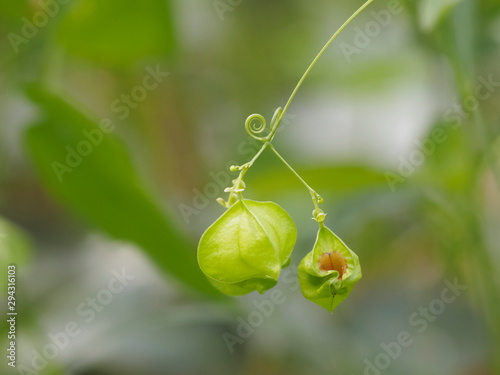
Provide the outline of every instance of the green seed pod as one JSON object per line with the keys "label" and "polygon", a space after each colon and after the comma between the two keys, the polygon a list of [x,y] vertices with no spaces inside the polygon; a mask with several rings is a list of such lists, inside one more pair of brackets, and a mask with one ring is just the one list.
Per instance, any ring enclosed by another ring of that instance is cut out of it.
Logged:
{"label": "green seed pod", "polygon": [[276,285],[281,269],[287,266],[297,237],[296,227],[290,216],[277,204],[270,202],[259,202],[245,199],[239,200],[234,204],[214,223],[203,233],[198,246],[198,262],[201,269],[213,285],[225,294],[234,295],[242,295],[256,290],[262,293]]}
{"label": "green seed pod", "polygon": [[305,256],[299,265],[298,272],[302,292],[304,297],[314,302],[332,312],[337,306],[341,302],[347,297],[356,283],[362,277],[358,256],[351,250],[329,229],[322,225],[318,232],[316,242],[312,251]]}

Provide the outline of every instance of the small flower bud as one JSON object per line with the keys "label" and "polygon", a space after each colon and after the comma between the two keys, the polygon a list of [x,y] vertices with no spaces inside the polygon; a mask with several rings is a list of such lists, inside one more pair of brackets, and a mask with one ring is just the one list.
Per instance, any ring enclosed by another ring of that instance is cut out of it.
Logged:
{"label": "small flower bud", "polygon": [[216,201],[224,207],[227,207],[227,202],[222,198],[217,198]]}

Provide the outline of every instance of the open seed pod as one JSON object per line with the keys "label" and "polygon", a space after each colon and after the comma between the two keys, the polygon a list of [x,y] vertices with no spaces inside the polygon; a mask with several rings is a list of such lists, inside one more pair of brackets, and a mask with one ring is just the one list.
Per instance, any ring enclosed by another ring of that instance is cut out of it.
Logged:
{"label": "open seed pod", "polygon": [[314,302],[332,312],[349,294],[356,283],[361,277],[361,269],[357,255],[351,250],[329,229],[322,224],[317,235],[317,239],[312,251],[305,256],[299,265],[298,270],[299,279],[304,297]]}

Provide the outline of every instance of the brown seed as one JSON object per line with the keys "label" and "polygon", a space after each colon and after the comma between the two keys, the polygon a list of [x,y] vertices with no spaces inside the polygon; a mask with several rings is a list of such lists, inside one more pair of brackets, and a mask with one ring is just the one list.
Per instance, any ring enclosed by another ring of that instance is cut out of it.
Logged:
{"label": "brown seed", "polygon": [[324,271],[330,271],[334,270],[338,271],[340,280],[345,273],[347,268],[347,263],[344,257],[340,253],[336,252],[332,252],[330,253],[324,253],[320,256],[319,265],[320,269]]}

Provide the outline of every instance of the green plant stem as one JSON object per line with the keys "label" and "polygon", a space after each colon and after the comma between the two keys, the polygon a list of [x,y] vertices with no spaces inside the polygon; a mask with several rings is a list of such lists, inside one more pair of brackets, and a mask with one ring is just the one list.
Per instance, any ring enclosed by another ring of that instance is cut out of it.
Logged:
{"label": "green plant stem", "polygon": [[348,19],[333,35],[323,47],[313,60],[297,84],[282,111],[275,127],[272,132],[269,139],[272,140],[278,129],[281,123],[282,118],[284,117],[294,98],[296,94],[307,77],[317,62],[328,48],[343,30],[367,7],[375,0],[368,0],[355,12]]}
{"label": "green plant stem", "polygon": [[242,182],[243,178],[247,172],[252,166],[254,162],[258,159],[265,149],[271,145],[270,142],[265,142],[262,146],[261,148],[254,156],[251,160],[242,166],[242,169],[239,176],[238,175],[238,180]]}
{"label": "green plant stem", "polygon": [[[315,207],[315,212],[320,213],[319,203],[321,203],[322,199],[317,192],[308,185],[302,178],[286,161],[275,149],[271,143],[279,128],[280,124],[298,91],[310,72],[327,49],[344,29],[367,7],[375,0],[368,0],[355,12],[343,24],[332,36],[319,52],[304,73],[295,87],[283,110],[278,108],[271,122],[271,129],[269,135],[265,137],[258,137],[251,132],[250,125],[251,118],[255,118],[262,122],[265,121],[263,116],[256,114],[249,117],[245,125],[248,133],[254,138],[264,142],[262,147],[250,161],[240,167],[240,173],[233,187],[237,190],[242,189],[243,183],[243,179],[245,175],[265,149],[269,147],[276,155],[294,174],[304,185],[309,191]],[[241,192],[237,193],[241,198]]]}
{"label": "green plant stem", "polygon": [[321,201],[322,200],[320,196],[314,189],[309,186],[306,182],[293,168],[278,152],[271,143],[270,145],[269,143],[269,147],[274,153],[283,163],[300,181],[308,190],[312,198],[315,209],[319,210],[319,205],[318,205]]}

